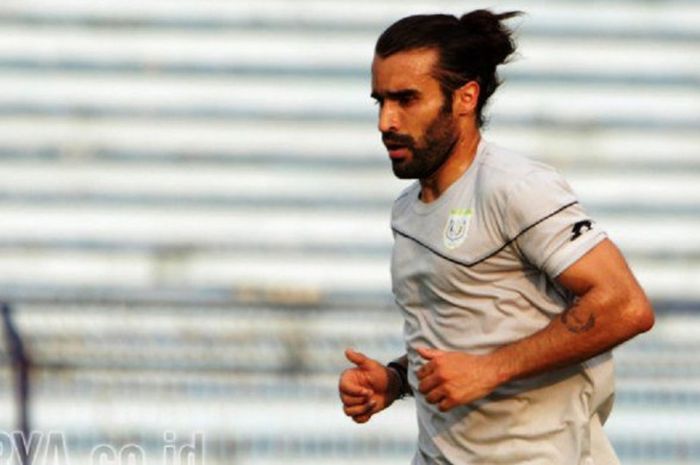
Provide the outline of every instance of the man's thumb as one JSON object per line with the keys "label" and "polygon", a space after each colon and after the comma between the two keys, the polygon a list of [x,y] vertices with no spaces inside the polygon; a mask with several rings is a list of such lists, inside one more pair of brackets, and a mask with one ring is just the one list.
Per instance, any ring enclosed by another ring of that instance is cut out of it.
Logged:
{"label": "man's thumb", "polygon": [[361,366],[368,362],[369,358],[363,354],[352,349],[349,348],[345,350],[345,355],[348,360],[357,366]]}

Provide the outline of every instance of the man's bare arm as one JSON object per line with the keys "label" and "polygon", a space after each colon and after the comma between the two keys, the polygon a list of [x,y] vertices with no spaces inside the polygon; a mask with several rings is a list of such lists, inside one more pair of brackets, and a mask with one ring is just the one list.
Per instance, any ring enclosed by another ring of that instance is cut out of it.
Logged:
{"label": "man's bare arm", "polygon": [[560,284],[574,293],[577,297],[573,305],[565,311],[541,332],[514,344],[501,348],[492,354],[492,360],[502,369],[501,376],[503,381],[521,378],[580,362],[606,351],[638,334],[650,330],[654,323],[654,314],[650,303],[628,267],[622,255],[613,243],[607,240],[600,244],[561,274],[557,279]]}
{"label": "man's bare arm", "polygon": [[653,326],[654,314],[650,304],[619,251],[609,240],[605,240],[557,277],[558,282],[577,296],[575,303],[541,331],[514,343],[504,346],[489,354],[480,356],[457,352],[447,352],[430,349],[419,349],[420,355],[430,361],[418,371],[419,389],[429,402],[437,403],[442,411],[471,402],[487,395],[500,385],[509,381],[535,375],[583,361],[608,350]]}

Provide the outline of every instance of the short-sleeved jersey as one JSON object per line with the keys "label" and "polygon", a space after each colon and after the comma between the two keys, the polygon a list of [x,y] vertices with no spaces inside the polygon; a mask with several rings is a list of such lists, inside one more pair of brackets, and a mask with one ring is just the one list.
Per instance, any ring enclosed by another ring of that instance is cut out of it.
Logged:
{"label": "short-sleeved jersey", "polygon": [[395,240],[391,265],[393,293],[404,317],[404,333],[409,363],[409,380],[415,394],[419,429],[418,449],[412,464],[453,464],[606,465],[619,463],[601,429],[613,402],[613,371],[611,354],[606,353],[584,363],[503,385],[485,399],[442,413],[419,393],[416,372],[425,362],[415,351],[420,346],[482,355],[540,331],[573,302],[573,295],[555,282],[555,278],[607,236],[585,212],[567,183],[553,168],[481,140],[471,167],[436,200],[426,204],[419,199],[420,183],[414,183],[402,192],[394,204],[391,224]]}

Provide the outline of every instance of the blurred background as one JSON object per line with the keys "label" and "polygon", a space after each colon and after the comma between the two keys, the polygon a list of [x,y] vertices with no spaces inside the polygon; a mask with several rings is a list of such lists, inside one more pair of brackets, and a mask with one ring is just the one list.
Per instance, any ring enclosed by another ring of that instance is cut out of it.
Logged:
{"label": "blurred background", "polygon": [[[624,465],[700,464],[700,106],[700,2],[694,1],[368,1],[172,1],[4,0],[0,5],[0,292],[3,326],[0,348],[0,443],[14,430],[60,431],[71,465],[94,463],[94,448],[106,443],[118,453],[100,464],[122,463],[129,444],[138,446],[149,463],[231,464],[407,464],[415,447],[416,428],[412,400],[403,400],[361,427],[343,416],[336,390],[338,374],[347,366],[342,350],[349,345],[385,362],[403,353],[401,318],[390,297],[390,206],[404,184],[394,179],[376,128],[369,73],[374,41],[383,28],[404,15],[431,12],[461,13],[480,7],[524,10],[529,14],[516,22],[520,55],[500,72],[506,81],[491,101],[486,138],[553,164],[569,179],[584,205],[622,248],[659,314],[654,330],[617,350],[617,403],[606,429]],[[38,442],[35,463],[63,463],[49,460]],[[1,459],[22,461],[2,448]]]}

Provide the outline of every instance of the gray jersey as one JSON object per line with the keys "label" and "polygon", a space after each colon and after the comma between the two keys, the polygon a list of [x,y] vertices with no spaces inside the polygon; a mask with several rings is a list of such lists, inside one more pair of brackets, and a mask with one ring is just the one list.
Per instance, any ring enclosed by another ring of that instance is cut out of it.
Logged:
{"label": "gray jersey", "polygon": [[426,362],[415,352],[420,346],[482,355],[539,331],[573,302],[573,296],[553,279],[606,237],[585,212],[564,179],[553,168],[482,141],[471,167],[436,200],[427,204],[419,200],[420,183],[411,184],[396,200],[391,216],[395,241],[391,265],[393,292],[405,319],[404,332],[409,362],[409,380],[416,395],[419,438],[414,464],[454,464],[605,465],[619,463],[601,429],[612,403],[613,375],[611,354],[607,353],[585,363],[504,385],[483,400],[442,413],[417,392],[416,371]]}

